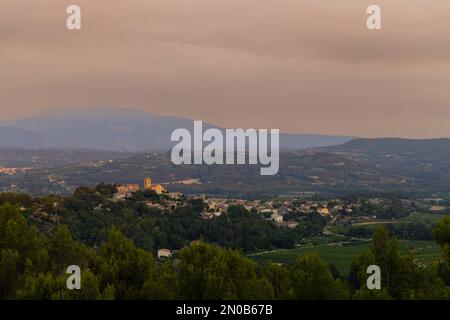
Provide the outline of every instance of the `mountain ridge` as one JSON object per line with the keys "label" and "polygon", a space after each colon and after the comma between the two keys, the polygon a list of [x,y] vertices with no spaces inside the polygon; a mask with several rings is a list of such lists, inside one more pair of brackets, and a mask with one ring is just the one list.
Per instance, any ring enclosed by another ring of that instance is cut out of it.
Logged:
{"label": "mountain ridge", "polygon": [[[19,132],[20,129],[24,130],[20,139],[6,139],[0,140],[0,146],[9,146],[29,148],[34,147],[35,149],[52,147],[57,148],[86,148],[113,151],[150,151],[157,150],[161,151],[170,150],[173,144],[170,140],[172,130],[179,128],[184,128],[193,131],[193,120],[185,118],[155,115],[141,111],[132,111],[114,108],[96,108],[75,112],[65,112],[61,110],[52,114],[51,112],[37,116],[21,119],[5,124],[3,128],[10,128],[11,133],[5,131],[5,136],[14,137],[14,132]],[[280,138],[280,149],[301,149],[337,145],[355,138],[351,136],[281,133]],[[204,129],[213,128],[224,129],[211,124],[203,123]],[[27,141],[25,132],[29,134]]]}

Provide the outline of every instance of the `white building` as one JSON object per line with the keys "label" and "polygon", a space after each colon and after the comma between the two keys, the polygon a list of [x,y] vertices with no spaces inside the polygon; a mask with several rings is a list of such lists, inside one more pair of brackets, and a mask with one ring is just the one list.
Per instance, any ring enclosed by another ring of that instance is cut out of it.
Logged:
{"label": "white building", "polygon": [[170,258],[172,255],[171,250],[167,249],[159,249],[157,252],[157,257],[160,258]]}

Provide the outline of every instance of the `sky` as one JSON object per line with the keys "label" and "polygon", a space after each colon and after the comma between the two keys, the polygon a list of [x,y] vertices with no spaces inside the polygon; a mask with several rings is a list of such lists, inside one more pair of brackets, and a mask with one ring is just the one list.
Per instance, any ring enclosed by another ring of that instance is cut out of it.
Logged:
{"label": "sky", "polygon": [[[450,1],[446,0],[131,0],[124,1],[97,0],[0,0],[0,121],[7,121],[61,108],[77,110],[98,107],[116,107],[140,110],[161,115],[186,117],[211,123],[227,128],[278,128],[283,132],[337,134],[365,137],[404,137],[417,138],[450,137]],[[82,12],[82,30],[70,31],[66,28],[66,8],[72,4],[80,5]],[[366,26],[367,7],[374,3],[381,7],[382,30],[369,31]]]}

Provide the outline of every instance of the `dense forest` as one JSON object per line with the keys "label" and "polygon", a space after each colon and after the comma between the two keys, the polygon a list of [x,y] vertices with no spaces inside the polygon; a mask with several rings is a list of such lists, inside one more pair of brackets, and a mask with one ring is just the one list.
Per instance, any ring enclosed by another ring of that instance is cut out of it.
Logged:
{"label": "dense forest", "polygon": [[[228,214],[212,220],[201,220],[198,213],[202,208],[202,202],[194,199],[186,200],[187,205],[169,214],[142,205],[143,200],[160,201],[154,193],[137,193],[129,200],[113,203],[107,200],[114,191],[114,186],[100,185],[95,188],[79,188],[72,197],[64,198],[52,197],[32,198],[26,195],[0,194],[0,299],[450,299],[450,217],[445,217],[434,227],[433,236],[442,248],[442,256],[439,262],[425,266],[417,263],[412,252],[400,253],[396,238],[391,237],[385,226],[374,231],[372,245],[367,252],[352,259],[350,275],[341,275],[315,252],[302,255],[291,265],[273,264],[259,265],[246,258],[242,253],[274,246],[288,247],[307,234],[315,234],[322,223],[318,217],[307,217],[298,229],[279,228],[257,215],[253,215],[241,207],[233,207]],[[370,290],[366,288],[367,266],[374,264],[381,267],[382,290]],[[81,269],[82,290],[68,290],[66,286],[68,265],[78,265]],[[180,249],[175,259],[160,260],[155,257],[155,249],[161,247]]]}

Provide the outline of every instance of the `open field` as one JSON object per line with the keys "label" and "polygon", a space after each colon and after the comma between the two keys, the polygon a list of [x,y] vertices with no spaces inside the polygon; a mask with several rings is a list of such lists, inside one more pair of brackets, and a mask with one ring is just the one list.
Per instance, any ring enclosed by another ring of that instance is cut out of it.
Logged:
{"label": "open field", "polygon": [[[337,245],[339,244],[324,244],[313,246],[306,246],[293,249],[281,249],[248,256],[258,263],[264,264],[270,261],[284,264],[293,263],[298,256],[308,252],[316,252],[329,263],[335,265],[341,274],[349,274],[352,257],[364,253],[371,246],[371,241],[359,242]],[[439,259],[440,255],[440,247],[433,241],[413,241],[399,240],[400,249],[403,251],[410,247],[414,248],[415,257],[422,263],[428,264]]]}

